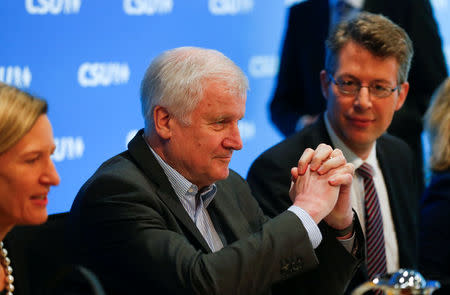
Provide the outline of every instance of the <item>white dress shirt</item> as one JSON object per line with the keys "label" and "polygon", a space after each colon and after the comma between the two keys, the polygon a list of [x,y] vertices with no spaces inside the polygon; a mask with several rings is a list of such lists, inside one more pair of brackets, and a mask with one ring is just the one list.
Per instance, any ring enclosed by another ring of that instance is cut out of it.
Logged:
{"label": "white dress shirt", "polygon": [[[335,148],[339,148],[343,153],[347,161],[355,166],[356,169],[365,162],[371,165],[374,170],[374,174],[373,178],[379,201],[383,222],[383,228],[385,243],[387,270],[388,273],[397,271],[399,268],[399,259],[397,238],[392,217],[387,190],[382,171],[381,170],[376,155],[376,141],[373,146],[368,157],[365,161],[360,158],[348,148],[340,138],[336,134],[330,124],[327,117],[327,113],[324,114],[325,122],[328,133]],[[365,195],[363,178],[356,173],[351,186],[351,204],[357,213],[364,233],[365,233],[365,206],[364,199]]]}

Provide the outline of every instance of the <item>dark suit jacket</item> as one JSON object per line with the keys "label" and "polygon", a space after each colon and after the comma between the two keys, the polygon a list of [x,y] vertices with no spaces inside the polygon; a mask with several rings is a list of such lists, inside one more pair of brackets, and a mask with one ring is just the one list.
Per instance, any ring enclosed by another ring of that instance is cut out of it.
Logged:
{"label": "dark suit jacket", "polygon": [[450,211],[450,170],[433,174],[432,179],[423,196],[421,209],[420,222],[420,272],[428,279],[435,279],[441,281],[442,289],[432,294],[450,294],[450,219],[449,213]]}
{"label": "dark suit jacket", "polygon": [[[254,199],[246,182],[232,170],[227,179],[217,182],[217,194],[208,208],[216,228],[225,236],[228,246],[213,254],[180,202],[162,169],[147,146],[140,131],[128,145],[128,150],[106,161],[85,184],[78,193],[70,212],[70,233],[74,241],[74,256],[77,261],[93,270],[99,277],[109,294],[256,294],[269,293],[273,283],[298,275],[304,287],[295,294],[328,294],[344,289],[361,260],[351,255],[325,230],[323,243],[329,256],[316,256],[303,225],[293,213],[287,211],[270,220],[264,215]],[[321,293],[310,290],[319,281],[328,277],[328,289]],[[337,271],[328,275],[331,264]]]}
{"label": "dark suit jacket", "polygon": [[[272,120],[282,133],[287,136],[293,134],[299,117],[306,114],[316,115],[325,110],[326,104],[321,92],[319,74],[324,67],[325,57],[325,47],[324,43],[328,35],[329,23],[329,7],[328,0],[308,0],[291,7],[282,52],[276,89],[270,107]],[[413,149],[416,153],[416,159],[421,161],[420,135],[422,128],[421,119],[429,103],[430,97],[434,90],[447,76],[445,61],[442,50],[442,44],[430,4],[428,0],[366,0],[363,9],[370,12],[383,14],[402,27],[412,39],[415,53],[413,59],[409,78],[410,90],[403,108],[395,114],[394,119],[388,132],[405,140]]]}
{"label": "dark suit jacket", "polygon": [[[391,210],[398,241],[400,267],[417,268],[417,240],[418,190],[417,171],[415,167],[410,148],[402,141],[385,133],[377,140],[376,152],[384,177],[388,192]],[[298,160],[305,149],[309,147],[314,149],[321,143],[332,145],[331,140],[326,130],[323,114],[318,121],[271,148],[258,157],[250,168],[247,179],[253,194],[266,214],[270,216],[274,216],[286,209],[289,204],[290,168],[297,166]],[[350,289],[366,280],[368,276],[364,268],[358,275]]]}
{"label": "dark suit jacket", "polygon": [[9,252],[8,256],[11,260],[11,265],[13,269],[14,282],[15,290],[13,295],[104,295],[98,281],[93,273],[86,269],[78,266],[68,265],[68,259],[69,251],[67,251],[65,240],[66,220],[68,213],[49,214],[48,221],[41,225],[36,225],[16,226],[7,234],[4,240],[5,246]]}

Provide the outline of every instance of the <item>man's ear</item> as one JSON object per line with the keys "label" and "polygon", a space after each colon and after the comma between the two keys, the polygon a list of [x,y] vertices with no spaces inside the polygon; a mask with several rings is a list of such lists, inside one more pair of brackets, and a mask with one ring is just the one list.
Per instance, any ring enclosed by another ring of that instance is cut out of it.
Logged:
{"label": "man's ear", "polygon": [[167,109],[161,106],[157,105],[154,109],[153,111],[153,115],[155,130],[159,136],[163,139],[167,140],[171,138],[172,134],[171,125],[170,127],[170,122],[172,118],[170,114],[167,110]]}
{"label": "man's ear", "polygon": [[405,82],[400,85],[401,89],[397,99],[397,103],[395,109],[395,111],[398,111],[403,105],[406,99],[409,89],[409,83],[407,82]]}
{"label": "man's ear", "polygon": [[327,99],[328,99],[329,84],[330,82],[326,71],[324,70],[323,69],[320,73],[321,90],[324,98]]}

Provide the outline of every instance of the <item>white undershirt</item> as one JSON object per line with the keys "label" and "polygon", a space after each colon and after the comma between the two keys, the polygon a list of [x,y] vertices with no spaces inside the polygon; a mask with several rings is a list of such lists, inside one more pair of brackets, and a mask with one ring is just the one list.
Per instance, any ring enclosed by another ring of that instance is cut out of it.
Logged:
{"label": "white undershirt", "polygon": [[[387,268],[387,272],[396,272],[399,268],[399,260],[397,239],[390,208],[388,195],[383,175],[376,157],[376,141],[373,146],[367,159],[364,161],[349,149],[336,134],[330,124],[325,113],[325,120],[326,128],[331,139],[333,146],[340,149],[348,162],[354,164],[356,170],[364,162],[365,162],[371,165],[374,170],[374,174],[373,178],[379,201],[383,222],[383,227],[385,244]],[[356,173],[351,188],[351,203],[358,215],[364,233],[365,235],[365,216],[364,193],[364,185],[363,178]]]}

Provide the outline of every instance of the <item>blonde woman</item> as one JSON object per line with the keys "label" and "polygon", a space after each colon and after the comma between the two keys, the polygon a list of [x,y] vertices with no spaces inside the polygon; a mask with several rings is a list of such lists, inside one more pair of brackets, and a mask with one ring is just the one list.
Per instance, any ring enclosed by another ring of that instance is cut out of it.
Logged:
{"label": "blonde woman", "polygon": [[[16,88],[0,83],[0,241],[4,239],[8,232],[16,225],[36,225],[44,223],[47,219],[47,213],[46,206],[48,201],[47,196],[51,187],[59,184],[59,176],[50,157],[55,149],[51,124],[47,116],[47,103],[43,100],[32,96]],[[12,295],[14,291],[14,275],[8,253],[0,242],[0,294]]]}
{"label": "blonde woman", "polygon": [[425,125],[426,129],[429,134],[431,149],[430,166],[433,174],[429,185],[425,191],[422,199],[420,237],[420,268],[424,275],[431,278],[440,280],[443,287],[433,294],[450,294],[450,184],[450,77],[448,77],[436,91],[433,97],[432,102],[425,116]]}

